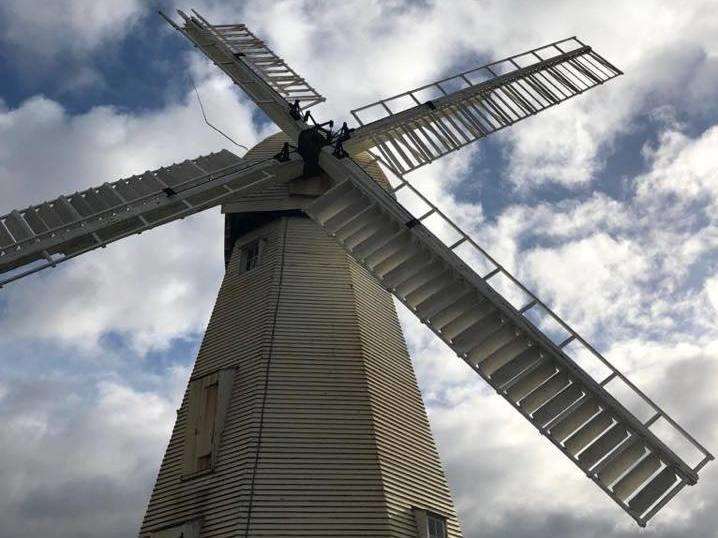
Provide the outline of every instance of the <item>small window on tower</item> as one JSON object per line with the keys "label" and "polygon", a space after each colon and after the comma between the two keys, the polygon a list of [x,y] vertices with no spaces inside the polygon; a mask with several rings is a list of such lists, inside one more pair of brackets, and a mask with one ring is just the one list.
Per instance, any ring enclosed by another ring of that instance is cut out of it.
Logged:
{"label": "small window on tower", "polygon": [[143,534],[140,538],[199,538],[201,527],[201,521],[195,520],[183,524],[162,529],[162,530],[153,531],[147,534]]}
{"label": "small window on tower", "polygon": [[424,508],[413,507],[414,514],[418,533],[418,538],[447,538],[446,517]]}
{"label": "small window on tower", "polygon": [[261,258],[263,240],[255,240],[242,247],[240,258],[240,272],[246,272],[251,270],[258,266]]}
{"label": "small window on tower", "polygon": [[427,513],[427,530],[428,538],[446,538],[446,523],[444,518],[435,514]]}

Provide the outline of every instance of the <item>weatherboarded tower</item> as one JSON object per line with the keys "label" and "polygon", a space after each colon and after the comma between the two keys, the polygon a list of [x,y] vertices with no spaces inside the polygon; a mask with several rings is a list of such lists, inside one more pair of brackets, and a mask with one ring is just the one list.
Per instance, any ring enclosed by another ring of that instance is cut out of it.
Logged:
{"label": "weatherboarded tower", "polygon": [[[295,536],[460,537],[461,532],[391,297],[318,226],[303,214],[301,208],[329,187],[329,179],[315,178],[232,199],[222,206],[226,216],[226,271],[141,528],[142,537]],[[264,158],[279,153],[284,139],[282,134],[267,139],[249,152],[245,159]],[[364,161],[369,173],[382,184],[386,181],[379,168]]]}

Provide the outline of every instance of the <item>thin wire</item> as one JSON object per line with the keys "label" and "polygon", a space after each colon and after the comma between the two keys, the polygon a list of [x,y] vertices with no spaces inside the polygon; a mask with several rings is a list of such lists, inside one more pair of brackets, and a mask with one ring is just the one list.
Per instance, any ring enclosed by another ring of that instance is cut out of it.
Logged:
{"label": "thin wire", "polygon": [[198,90],[194,81],[193,77],[188,73],[188,77],[190,80],[195,92],[201,111],[204,120],[207,125],[237,146],[242,148],[246,151],[249,151],[249,148],[243,145],[238,143],[218,128],[208,121],[203,104],[200,97]]}
{"label": "thin wire", "polygon": [[274,310],[265,374],[264,387],[260,411],[257,445],[252,471],[248,504],[244,537],[248,538],[251,522],[255,492],[255,487],[256,477],[258,472],[265,420],[265,415],[267,404],[267,399],[270,383],[270,378],[272,359],[275,353],[275,336],[277,327],[280,304],[282,297],[287,239],[288,219],[283,217],[282,247],[281,251],[278,284],[277,297]]}

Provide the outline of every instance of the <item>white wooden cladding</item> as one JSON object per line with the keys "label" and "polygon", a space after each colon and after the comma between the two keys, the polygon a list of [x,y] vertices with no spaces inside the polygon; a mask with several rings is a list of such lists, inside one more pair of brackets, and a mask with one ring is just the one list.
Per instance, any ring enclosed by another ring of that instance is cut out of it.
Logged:
{"label": "white wooden cladding", "polygon": [[[386,538],[416,538],[417,531],[412,508],[418,506],[448,516],[449,538],[462,536],[390,295],[309,218],[281,218],[240,238],[231,259],[191,377],[195,380],[221,368],[234,368],[234,383],[213,472],[182,481],[182,460],[190,394],[186,394],[142,525],[142,534],[198,517],[203,520],[201,537],[235,536],[266,537],[368,536]],[[241,246],[261,238],[267,241],[260,265],[247,272],[240,272]]]}
{"label": "white wooden cladding", "polygon": [[614,369],[600,384],[562,350],[574,337],[559,343],[554,341],[491,287],[487,281],[499,271],[492,271],[483,277],[476,274],[447,246],[439,240],[416,218],[389,195],[375,186],[359,167],[324,154],[322,160],[323,168],[335,177],[348,177],[305,210],[388,290],[407,306],[464,360],[642,526],[685,485],[697,482],[697,471],[713,457],[681,428],[683,440],[691,442],[704,458],[692,468],[649,429],[657,417],[669,419],[662,411],[647,421],[641,421],[604,388],[620,374]]}
{"label": "white wooden cladding", "polygon": [[[620,75],[620,71],[601,56],[574,37],[501,60],[500,60],[377,102],[351,111],[360,126],[343,146],[351,154],[371,147],[387,166],[399,175],[404,174],[488,135],[533,115]],[[361,116],[371,118],[371,123],[365,124]]]}
{"label": "white wooden cladding", "polygon": [[123,238],[190,215],[220,204],[228,197],[285,181],[300,174],[302,161],[296,160],[279,164],[276,160],[245,161],[226,150],[222,151],[78,192],[20,210],[14,210],[0,217],[0,286],[48,267],[52,267],[85,252],[101,247]]}

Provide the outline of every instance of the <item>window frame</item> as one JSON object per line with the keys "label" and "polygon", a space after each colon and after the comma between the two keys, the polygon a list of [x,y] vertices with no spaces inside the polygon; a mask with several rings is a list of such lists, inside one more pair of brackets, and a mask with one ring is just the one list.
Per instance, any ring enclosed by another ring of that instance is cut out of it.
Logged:
{"label": "window frame", "polygon": [[200,518],[191,520],[178,524],[174,523],[168,527],[164,527],[141,535],[141,538],[199,538],[200,533],[202,526],[203,520]]}
{"label": "window frame", "polygon": [[[426,516],[427,524],[427,538],[447,538],[447,533],[446,518],[437,514],[431,512],[427,512]],[[431,527],[433,522],[434,526],[434,532],[432,535]]]}
{"label": "window frame", "polygon": [[255,239],[248,241],[240,246],[239,265],[239,273],[243,274],[252,271],[261,265],[263,255],[265,240],[264,238],[255,238]]}
{"label": "window frame", "polygon": [[[447,516],[429,509],[423,508],[411,507],[414,514],[418,538],[448,538],[448,527],[447,523],[449,518]],[[437,523],[441,526],[437,529]],[[431,529],[432,525],[434,528],[432,533]],[[438,530],[441,534],[436,534]]]}

